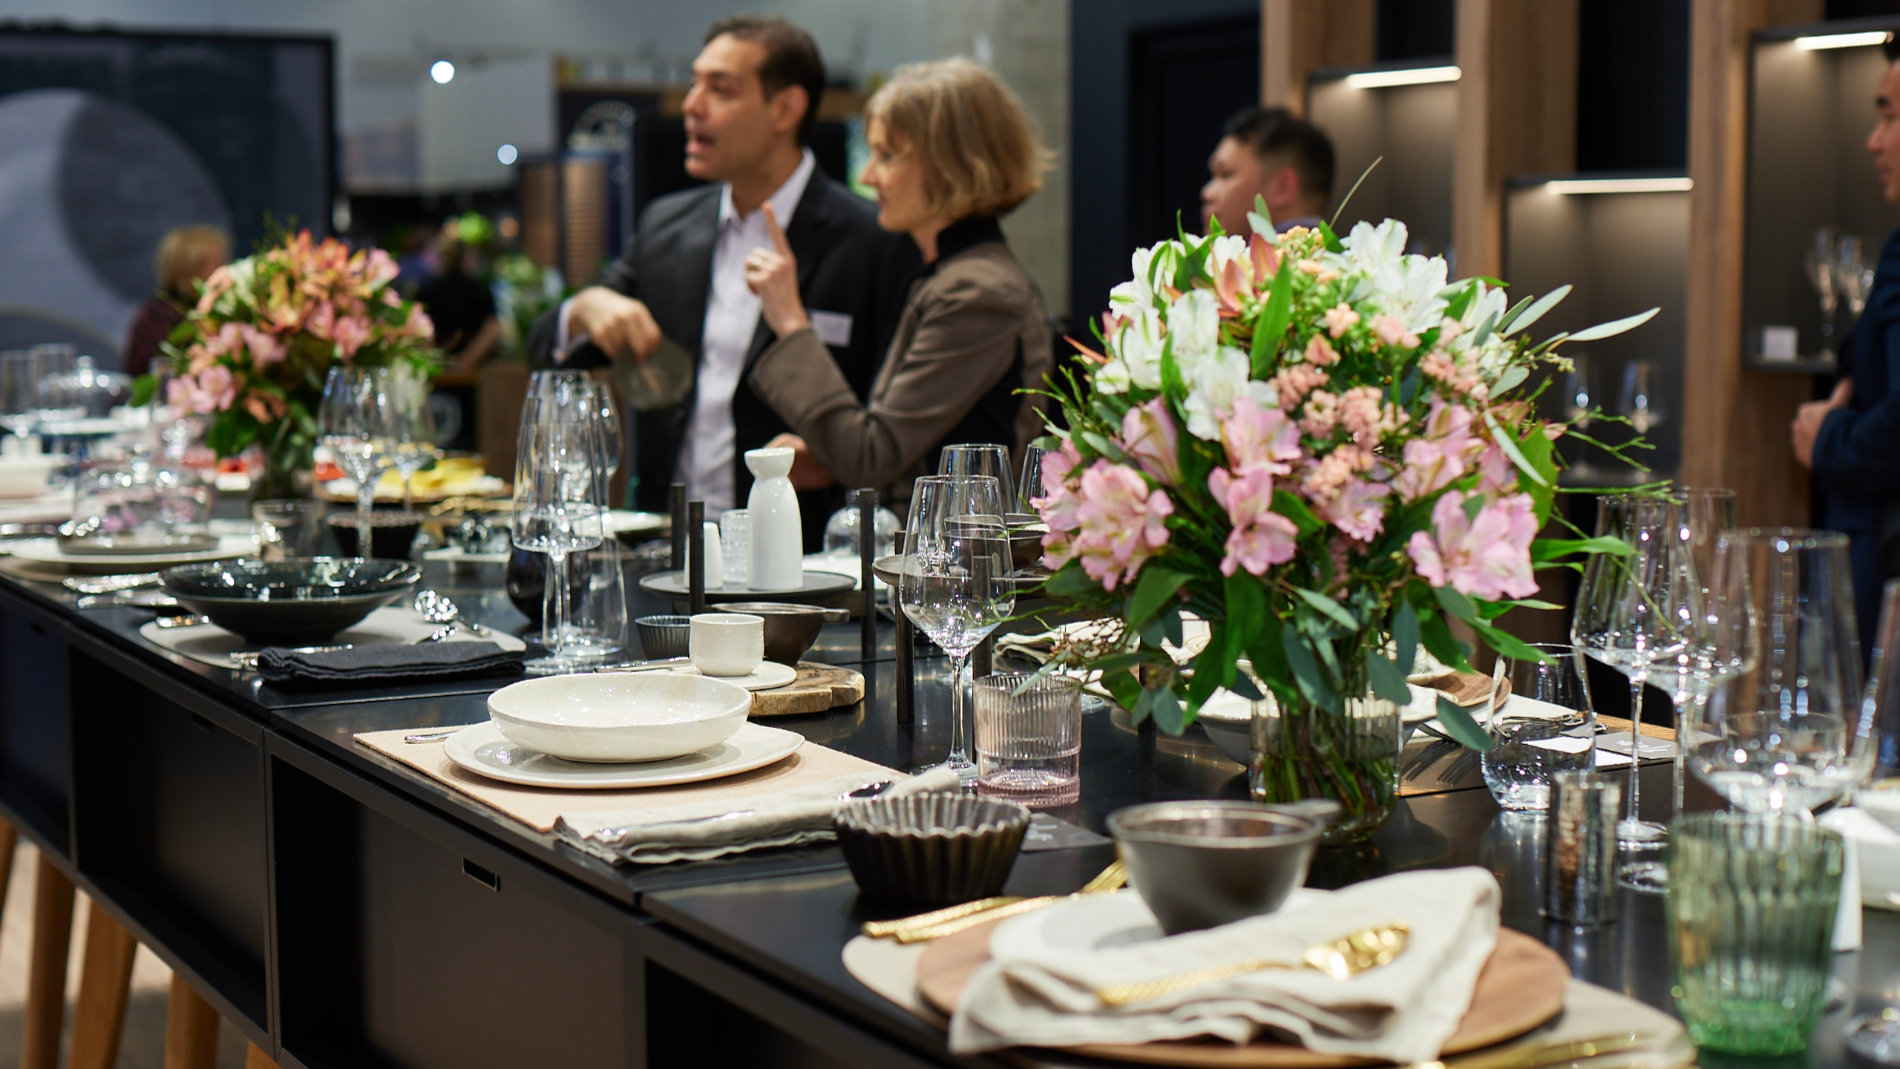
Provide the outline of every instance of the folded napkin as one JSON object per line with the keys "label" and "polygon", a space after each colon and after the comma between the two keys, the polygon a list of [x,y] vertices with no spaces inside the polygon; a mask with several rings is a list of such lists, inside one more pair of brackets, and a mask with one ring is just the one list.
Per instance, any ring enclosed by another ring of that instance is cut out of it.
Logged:
{"label": "folded napkin", "polygon": [[302,653],[282,648],[265,648],[258,658],[258,669],[265,680],[278,685],[320,687],[391,681],[432,680],[521,674],[524,652],[503,650],[496,642],[467,641],[422,644],[367,645],[341,650]]}
{"label": "folded napkin", "polygon": [[[561,815],[555,832],[580,849],[614,862],[651,863],[703,859],[752,850],[834,839],[831,818],[846,792],[867,785],[866,774],[858,772],[737,803],[745,808],[734,809],[731,798],[681,803],[669,806],[589,811]],[[887,796],[956,789],[959,779],[953,770],[940,768],[897,782],[883,793]]]}
{"label": "folded napkin", "polygon": [[[1091,951],[1012,947],[1007,922],[991,940],[992,958],[973,975],[951,1020],[950,1048],[960,1055],[1015,1045],[1135,1044],[1208,1035],[1242,1045],[1269,1031],[1315,1051],[1407,1063],[1434,1058],[1469,1007],[1476,980],[1495,944],[1501,894],[1493,874],[1476,867],[1400,874],[1354,885],[1293,908],[1200,932]],[[1341,982],[1305,968],[1258,970],[1117,1008],[1104,1007],[1092,992],[1099,986],[1164,978],[1251,959],[1297,963],[1312,944],[1396,920],[1410,925],[1409,944],[1395,961]]]}

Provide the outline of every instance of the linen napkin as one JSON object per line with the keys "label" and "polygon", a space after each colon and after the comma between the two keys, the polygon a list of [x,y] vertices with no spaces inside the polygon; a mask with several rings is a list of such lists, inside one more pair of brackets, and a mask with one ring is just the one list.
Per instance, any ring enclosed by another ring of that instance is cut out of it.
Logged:
{"label": "linen napkin", "polygon": [[365,645],[343,650],[298,653],[286,648],[265,648],[258,657],[258,668],[264,680],[280,686],[301,687],[346,686],[380,682],[466,678],[521,674],[524,652],[504,650],[495,642],[461,641],[411,645]]}
{"label": "linen napkin", "polygon": [[[831,819],[845,792],[867,785],[864,773],[854,773],[780,792],[764,794],[734,810],[731,799],[686,802],[670,806],[588,811],[561,815],[555,827],[556,834],[588,853],[616,862],[655,864],[679,860],[695,860],[758,849],[834,839]],[[953,770],[941,768],[898,781],[884,793],[888,796],[957,789],[958,777]]]}
{"label": "linen napkin", "polygon": [[[1399,874],[1351,886],[1286,910],[1203,931],[1107,949],[1015,949],[1006,922],[991,939],[992,958],[974,974],[951,1021],[950,1048],[960,1055],[1015,1045],[1068,1046],[1089,1043],[1135,1044],[1208,1035],[1241,1045],[1268,1032],[1316,1051],[1406,1063],[1434,1058],[1467,1011],[1478,975],[1494,948],[1499,920],[1500,889],[1491,873],[1478,867]],[[1396,920],[1410,925],[1408,947],[1392,962],[1341,982],[1305,968],[1257,970],[1117,1008],[1104,1007],[1093,992],[1099,986],[1163,978],[1250,959],[1297,963],[1312,944]]]}

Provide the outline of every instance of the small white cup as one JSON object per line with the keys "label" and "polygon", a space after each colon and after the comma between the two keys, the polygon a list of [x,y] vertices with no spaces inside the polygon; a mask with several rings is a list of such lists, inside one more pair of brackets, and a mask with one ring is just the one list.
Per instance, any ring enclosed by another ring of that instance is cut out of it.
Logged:
{"label": "small white cup", "polygon": [[719,677],[745,676],[756,672],[763,660],[763,618],[755,615],[732,613],[703,613],[691,617],[689,636],[689,656],[694,666],[704,675]]}

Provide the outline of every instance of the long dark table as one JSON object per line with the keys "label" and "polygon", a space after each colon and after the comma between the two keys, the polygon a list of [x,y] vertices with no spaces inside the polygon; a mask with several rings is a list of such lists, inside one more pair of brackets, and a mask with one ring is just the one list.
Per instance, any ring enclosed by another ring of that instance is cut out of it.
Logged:
{"label": "long dark table", "polygon": [[[486,684],[289,693],[158,650],[135,633],[149,614],[128,608],[80,609],[61,587],[0,577],[0,813],[206,997],[234,1027],[286,1066],[954,1065],[938,1032],[860,986],[843,971],[838,952],[865,918],[889,915],[864,909],[835,846],[816,846],[659,867],[611,867],[353,743],[356,732],[484,720]],[[1580,932],[1539,918],[1541,822],[1498,813],[1474,771],[1445,745],[1416,737],[1405,753],[1412,795],[1370,844],[1320,853],[1309,883],[1330,887],[1405,868],[1475,864],[1497,873],[1505,892],[1504,922],[1553,945],[1580,976],[1670,1010],[1661,900],[1626,893],[1616,925]],[[1241,772],[1194,729],[1178,740],[1135,728],[1121,711],[1099,705],[1085,715],[1082,802],[1055,815],[1099,833],[1108,812],[1139,800],[1245,796]],[[862,659],[856,624],[827,628],[813,657],[856,666],[867,675],[867,700],[852,709],[775,720],[815,741],[901,770],[940,758],[947,741],[947,675],[942,658],[919,656],[915,719],[897,717],[890,627],[873,659]],[[1900,917],[1866,911],[1867,951],[1839,956],[1838,970],[1859,1003],[1875,1007],[1900,975]],[[1113,857],[1109,845],[1023,854],[1007,889],[1020,895],[1072,891]],[[426,578],[479,621],[511,630],[524,622],[498,593],[499,568],[452,572],[430,564]],[[1811,1064],[1840,1065],[1840,1011],[1821,1022]],[[1668,766],[1644,769],[1646,809],[1659,817],[1668,797]],[[636,612],[664,608],[636,594]]]}

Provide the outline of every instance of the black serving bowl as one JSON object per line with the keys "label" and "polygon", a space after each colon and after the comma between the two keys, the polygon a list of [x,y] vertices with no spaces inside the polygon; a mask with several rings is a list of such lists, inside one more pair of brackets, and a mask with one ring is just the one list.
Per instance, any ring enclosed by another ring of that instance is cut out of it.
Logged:
{"label": "black serving bowl", "polygon": [[811,647],[826,622],[841,622],[849,618],[848,610],[795,603],[763,601],[723,603],[709,607],[714,611],[754,615],[764,619],[764,660],[795,667]]}
{"label": "black serving bowl", "polygon": [[1168,935],[1207,928],[1276,910],[1303,883],[1321,835],[1339,815],[1340,805],[1329,800],[1314,799],[1280,805],[1234,801],[1169,801],[1136,805],[1112,812],[1107,821],[1132,884]]}
{"label": "black serving bowl", "polygon": [[929,793],[849,803],[834,813],[833,824],[843,853],[863,895],[880,901],[917,908],[947,905],[998,894],[1009,875],[1029,824],[1030,810],[1015,803],[951,793]]}
{"label": "black serving bowl", "polygon": [[247,559],[185,565],[162,572],[162,587],[181,604],[252,643],[271,645],[297,645],[321,642],[358,623],[376,609],[401,598],[418,584],[422,573],[417,565],[397,560],[317,557],[271,562]]}

